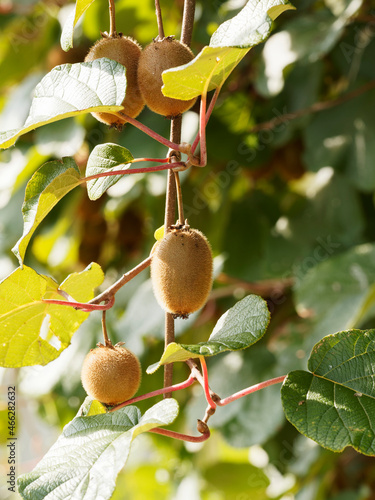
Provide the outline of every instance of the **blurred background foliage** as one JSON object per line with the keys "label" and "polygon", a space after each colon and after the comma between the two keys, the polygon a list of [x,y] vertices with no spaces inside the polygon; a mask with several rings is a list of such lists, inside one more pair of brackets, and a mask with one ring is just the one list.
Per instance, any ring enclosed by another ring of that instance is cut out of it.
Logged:
{"label": "blurred background foliage", "polygon": [[[251,50],[229,78],[221,94],[207,130],[208,164],[204,169],[193,168],[182,175],[185,210],[191,225],[202,230],[211,242],[215,258],[215,283],[209,302],[200,313],[175,323],[180,342],[192,343],[207,339],[219,315],[248,293],[257,293],[267,299],[273,318],[264,339],[247,351],[224,354],[208,360],[211,387],[223,397],[257,382],[304,367],[313,344],[324,336],[351,327],[373,328],[375,312],[375,226],[374,222],[375,156],[375,2],[370,0],[293,0],[297,10],[282,14],[267,42]],[[350,449],[339,455],[325,450],[301,435],[284,419],[277,385],[219,409],[210,421],[213,437],[203,445],[184,444],[159,436],[142,435],[135,441],[128,464],[119,477],[114,500],[154,498],[224,500],[354,500],[375,499],[375,461]],[[166,173],[127,176],[97,202],[90,202],[83,187],[72,191],[51,213],[34,235],[24,263],[60,281],[95,260],[105,269],[107,285],[147,256],[154,242],[154,231],[163,224]],[[21,126],[27,116],[34,87],[56,64],[82,61],[90,45],[109,27],[107,1],[95,0],[75,31],[75,48],[65,54],[59,47],[61,26],[75,4],[61,0],[0,0],[0,131]],[[15,147],[0,153],[0,274],[2,279],[18,266],[10,250],[22,233],[22,203],[26,183],[34,171],[48,160],[72,155],[83,172],[89,154],[96,144],[114,141],[130,149],[134,156],[164,156],[167,150],[128,125],[121,133],[97,122],[90,114],[48,125],[19,139]],[[29,471],[50,447],[63,427],[76,413],[85,396],[80,383],[80,367],[86,352],[101,339],[100,314],[94,312],[75,335],[71,346],[47,366],[1,371],[3,398],[8,385],[18,386],[18,473]],[[158,360],[163,350],[163,313],[153,297],[148,272],[144,272],[117,293],[115,306],[107,315],[111,340],[124,342],[141,357],[143,368]],[[146,45],[157,33],[152,0],[117,0],[117,29]],[[216,27],[244,5],[244,0],[198,0],[192,49],[196,54],[206,44]],[[182,409],[174,428],[195,434],[196,418],[202,418],[205,406],[199,386],[176,394]],[[179,34],[183,0],[162,0],[166,34]],[[169,135],[169,121],[144,109],[139,119],[165,136]],[[183,141],[190,141],[196,132],[198,104],[183,117]],[[141,393],[162,387],[162,370],[143,377]],[[184,365],[176,364],[175,382],[182,380],[188,375]],[[5,499],[9,493],[3,482],[0,496]],[[4,399],[0,411],[6,417]],[[138,405],[144,412],[148,402]]]}

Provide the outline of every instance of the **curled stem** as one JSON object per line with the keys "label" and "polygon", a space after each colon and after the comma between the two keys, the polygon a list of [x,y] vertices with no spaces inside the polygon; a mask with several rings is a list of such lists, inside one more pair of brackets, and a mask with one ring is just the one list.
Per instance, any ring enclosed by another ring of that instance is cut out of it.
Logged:
{"label": "curled stem", "polygon": [[286,375],[283,375],[254,385],[238,392],[232,395],[217,402],[218,406],[224,406],[242,397],[250,394],[257,391],[278,383],[282,383],[286,377]]}
{"label": "curled stem", "polygon": [[190,374],[189,378],[183,382],[175,385],[156,390],[128,400],[112,408],[111,408],[110,412],[116,411],[121,408],[149,398],[168,393],[184,389],[192,385],[196,381],[193,375]]}
{"label": "curled stem", "polygon": [[204,433],[199,436],[192,436],[180,433],[166,429],[162,428],[153,428],[155,429],[150,429],[148,432],[159,434],[179,440],[198,443],[206,441],[210,436],[210,431],[208,430]]}

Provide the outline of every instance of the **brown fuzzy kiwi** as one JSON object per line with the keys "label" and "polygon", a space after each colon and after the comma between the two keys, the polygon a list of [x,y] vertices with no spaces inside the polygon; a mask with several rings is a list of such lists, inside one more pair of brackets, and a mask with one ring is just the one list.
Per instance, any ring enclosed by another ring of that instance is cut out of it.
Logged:
{"label": "brown fuzzy kiwi", "polygon": [[166,234],[157,244],[152,254],[151,267],[151,277],[156,298],[163,309],[177,317],[185,317],[201,308],[206,302],[212,286],[213,262],[211,249],[207,239],[200,231],[184,227],[180,229],[174,229]]}
{"label": "brown fuzzy kiwi", "polygon": [[[104,57],[114,60],[125,66],[127,83],[125,100],[121,103],[124,107],[123,112],[133,118],[139,115],[144,107],[145,103],[138,86],[137,75],[138,64],[141,53],[141,47],[136,41],[129,37],[118,36],[114,37],[108,37],[97,41],[91,48],[84,61],[89,62]],[[109,113],[92,113],[98,120],[104,123],[121,128],[121,127],[127,121]]]}
{"label": "brown fuzzy kiwi", "polygon": [[120,346],[100,346],[91,350],[87,355],[82,366],[81,377],[82,385],[89,396],[103,403],[113,406],[129,399],[136,393],[139,387],[141,379],[141,368],[139,360],[132,352],[125,348]]}
{"label": "brown fuzzy kiwi", "polygon": [[194,55],[188,46],[177,40],[172,37],[167,37],[161,40],[155,40],[144,49],[139,60],[138,73],[138,79],[139,87],[146,103],[149,108],[156,113],[169,117],[173,117],[183,113],[192,107],[197,99],[184,100],[174,99],[164,96],[161,90],[163,84],[162,77],[162,72],[168,69],[188,63],[194,58]]}

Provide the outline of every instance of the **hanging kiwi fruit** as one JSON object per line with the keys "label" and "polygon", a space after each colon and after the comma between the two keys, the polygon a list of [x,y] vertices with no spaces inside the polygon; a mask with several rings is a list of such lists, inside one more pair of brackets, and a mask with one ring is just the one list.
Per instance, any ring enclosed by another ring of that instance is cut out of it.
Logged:
{"label": "hanging kiwi fruit", "polygon": [[165,70],[188,63],[194,58],[194,55],[188,46],[170,36],[160,40],[156,39],[152,42],[142,51],[139,62],[138,69],[138,79],[139,87],[147,106],[154,112],[167,117],[174,117],[179,115],[191,108],[197,99],[183,100],[175,99],[164,96],[161,90],[163,83],[162,78],[162,74]]}
{"label": "hanging kiwi fruit", "polygon": [[182,229],[173,229],[157,242],[152,254],[151,267],[151,278],[155,295],[162,308],[167,312],[173,314],[174,318],[180,317],[185,318],[202,307],[206,302],[212,287],[213,273],[213,261],[211,247],[206,237],[199,231],[183,225]]}
{"label": "hanging kiwi fruit", "polygon": [[82,385],[89,396],[105,404],[112,406],[123,402],[131,398],[137,391],[139,387],[141,379],[141,366],[137,357],[129,350],[119,345],[105,345],[99,344],[97,348],[93,349],[87,354],[82,367],[81,376]]}
{"label": "hanging kiwi fruit", "polygon": [[[138,86],[137,75],[138,64],[142,50],[140,45],[134,39],[120,35],[116,35],[111,37],[106,37],[99,40],[91,47],[85,59],[85,62],[90,62],[100,58],[106,57],[115,61],[123,65],[126,69],[126,75],[127,83],[125,100],[121,103],[124,108],[123,112],[132,118],[137,117],[144,107],[145,103]],[[119,128],[123,126],[126,120],[109,113],[92,113],[95,118],[104,123]]]}

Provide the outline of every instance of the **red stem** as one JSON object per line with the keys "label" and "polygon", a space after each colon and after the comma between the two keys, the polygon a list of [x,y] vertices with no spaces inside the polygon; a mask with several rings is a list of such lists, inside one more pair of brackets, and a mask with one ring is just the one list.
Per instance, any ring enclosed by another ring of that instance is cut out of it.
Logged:
{"label": "red stem", "polygon": [[208,382],[208,374],[207,367],[204,356],[199,356],[200,363],[201,363],[203,379],[203,387],[207,401],[210,407],[215,409],[217,405],[213,400],[210,393],[210,390]]}
{"label": "red stem", "polygon": [[111,412],[115,411],[121,408],[145,399],[175,391],[187,388],[191,385],[196,381],[194,375],[190,374],[189,378],[183,382],[178,384],[153,391],[137,397],[130,399],[112,408],[110,411]]}
{"label": "red stem", "polygon": [[200,435],[201,436],[192,436],[172,431],[162,428],[153,428],[155,429],[150,429],[148,432],[156,433],[159,434],[176,439],[186,441],[198,443],[203,442],[209,438],[210,437],[210,433],[209,431]]}
{"label": "red stem", "polygon": [[258,391],[267,387],[278,383],[282,383],[286,377],[286,375],[277,377],[254,385],[250,387],[236,393],[232,395],[217,402],[218,406],[224,406],[242,397]]}
{"label": "red stem", "polygon": [[[218,87],[215,91],[215,92],[210,102],[209,107],[206,113],[205,126],[208,122],[213,110],[217,100],[219,94],[222,87]],[[196,137],[192,145],[191,150],[191,154],[195,154],[194,153],[200,141],[200,132],[199,132]]]}
{"label": "red stem", "polygon": [[85,177],[80,180],[83,182],[87,182],[94,179],[102,177],[121,175],[131,174],[144,173],[150,172],[167,170],[175,168],[175,166],[185,166],[185,162],[180,162],[172,164],[164,165],[159,165],[152,167],[147,167],[135,169],[131,169],[114,171],[104,172],[92,175],[92,176]]}
{"label": "red stem", "polygon": [[152,162],[167,163],[170,161],[169,157],[165,157],[167,158],[137,158],[133,159],[131,163],[144,162],[142,161]]}
{"label": "red stem", "polygon": [[114,295],[107,303],[102,305],[98,304],[81,303],[73,300],[71,301],[66,301],[55,299],[42,299],[42,301],[46,303],[72,307],[76,309],[82,310],[84,312],[91,312],[97,310],[104,311],[109,309],[113,306],[115,301]]}

